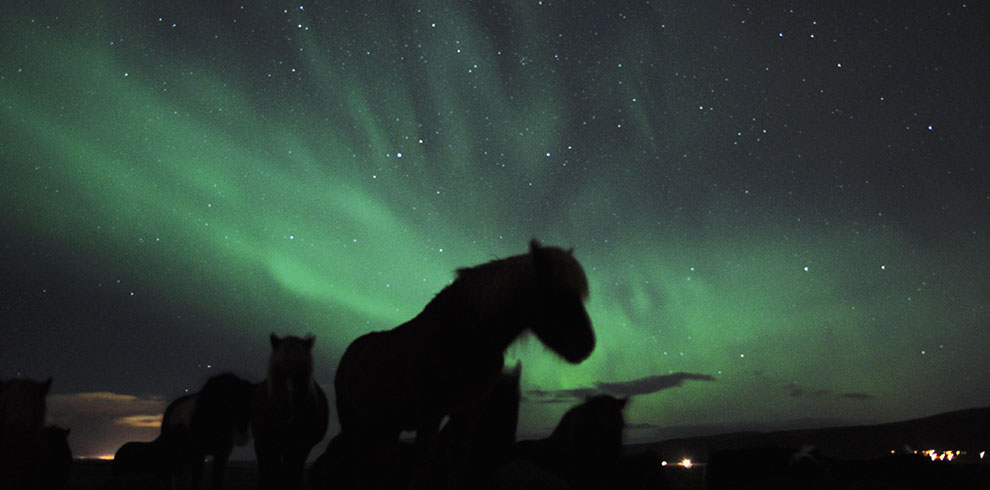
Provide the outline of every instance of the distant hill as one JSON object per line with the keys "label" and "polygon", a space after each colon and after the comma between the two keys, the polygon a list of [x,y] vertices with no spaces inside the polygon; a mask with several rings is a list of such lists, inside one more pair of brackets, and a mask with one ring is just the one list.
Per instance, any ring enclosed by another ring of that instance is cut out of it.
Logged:
{"label": "distant hill", "polygon": [[905,421],[872,425],[790,430],[771,432],[738,432],[707,436],[672,439],[653,443],[632,445],[634,449],[656,448],[666,459],[677,461],[685,456],[698,460],[706,460],[709,454],[715,451],[760,448],[791,448],[798,449],[806,445],[815,445],[823,454],[838,458],[863,459],[889,455],[891,450],[962,450],[974,453],[990,449],[990,406],[956,411]]}

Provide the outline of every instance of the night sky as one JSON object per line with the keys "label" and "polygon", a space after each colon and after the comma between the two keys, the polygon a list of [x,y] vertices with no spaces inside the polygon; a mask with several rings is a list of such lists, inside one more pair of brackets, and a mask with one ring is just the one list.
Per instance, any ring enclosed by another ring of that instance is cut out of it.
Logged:
{"label": "night sky", "polygon": [[597,390],[630,395],[627,440],[658,440],[686,426],[746,427],[883,422],[990,404],[990,213],[988,68],[990,64],[990,8],[985,2],[833,2],[815,6],[791,2],[449,1],[367,2],[352,10],[334,2],[158,2],[2,2],[0,29],[0,377],[54,378],[48,422],[72,427],[71,444],[78,457],[111,453],[128,439],[150,440],[165,404],[225,370],[256,381],[264,376],[269,334],[316,334],[316,378],[331,393],[335,366],[346,345],[361,333],[393,327],[417,314],[461,267],[526,252],[529,239],[574,249],[590,280],[589,310],[599,343],[590,359],[570,366],[530,338],[509,350],[508,362],[523,361],[520,437],[544,434],[583,394]]}

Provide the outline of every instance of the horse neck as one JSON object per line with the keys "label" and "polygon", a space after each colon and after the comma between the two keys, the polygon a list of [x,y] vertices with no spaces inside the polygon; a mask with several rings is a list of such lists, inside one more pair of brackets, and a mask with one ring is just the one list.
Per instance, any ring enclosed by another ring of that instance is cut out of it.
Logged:
{"label": "horse neck", "polygon": [[287,385],[291,383],[294,389],[292,398],[300,400],[308,398],[313,392],[314,383],[312,373],[302,376],[279,375],[270,372],[265,381],[269,395],[280,396],[283,392],[277,389],[280,387],[285,389]]}
{"label": "horse neck", "polygon": [[502,353],[523,332],[531,321],[529,301],[534,291],[530,285],[507,282],[488,284],[484,287],[456,282],[440,292],[412,322],[430,328],[451,329],[450,334],[465,333]]}

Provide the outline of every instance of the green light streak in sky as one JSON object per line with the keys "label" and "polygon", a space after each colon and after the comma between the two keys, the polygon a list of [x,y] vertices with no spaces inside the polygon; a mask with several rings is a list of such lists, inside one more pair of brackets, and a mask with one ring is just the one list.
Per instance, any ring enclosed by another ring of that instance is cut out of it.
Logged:
{"label": "green light streak in sky", "polygon": [[[4,180],[0,202],[24,228],[78,251],[81,258],[130,276],[149,294],[170,295],[203,309],[249,301],[251,308],[233,314],[228,329],[260,335],[274,326],[252,323],[253,315],[293,304],[276,330],[317,333],[335,356],[359,333],[393,326],[416,314],[451,278],[454,268],[522,252],[529,237],[576,248],[592,282],[590,311],[600,337],[596,353],[582,366],[566,367],[530,341],[514,349],[509,357],[524,359],[524,384],[545,389],[571,388],[679,371],[714,374],[717,384],[689,384],[668,394],[646,395],[631,408],[633,415],[657,414],[684,420],[736,410],[744,420],[774,409],[781,416],[800,416],[814,400],[785,405],[781,386],[792,382],[837,393],[867,391],[888,402],[912,399],[887,382],[909,373],[926,378],[928,388],[959,369],[938,362],[919,368],[916,352],[963,338],[952,330],[939,341],[925,331],[934,323],[974,324],[977,312],[944,309],[945,297],[914,290],[952,286],[925,274],[943,263],[937,256],[906,259],[915,249],[893,229],[861,236],[838,226],[829,232],[811,231],[791,239],[751,231],[733,212],[746,198],[706,191],[697,200],[710,207],[697,224],[706,232],[677,234],[651,206],[655,182],[624,175],[621,165],[661,146],[653,137],[678,124],[662,120],[626,87],[618,91],[616,104],[631,114],[627,127],[640,142],[583,141],[567,132],[588,117],[566,103],[569,87],[551,72],[536,72],[499,50],[469,15],[454,8],[434,12],[427,8],[410,28],[424,31],[421,48],[374,45],[372,33],[359,34],[295,14],[313,29],[299,33],[301,83],[282,92],[260,72],[253,81],[194,56],[163,55],[135,65],[136,53],[106,43],[103,36],[55,35],[35,26],[11,36],[24,41],[11,54],[0,86]],[[696,120],[675,132],[675,147],[707,144]],[[521,37],[540,37],[542,17],[518,5]],[[670,83],[662,102],[675,110],[689,99]],[[836,411],[877,416],[879,408],[868,403],[853,409],[834,401]],[[427,61],[398,60],[412,50]],[[579,149],[586,161],[566,166]],[[544,50],[522,56],[553,56]],[[531,426],[541,417],[525,414]]]}

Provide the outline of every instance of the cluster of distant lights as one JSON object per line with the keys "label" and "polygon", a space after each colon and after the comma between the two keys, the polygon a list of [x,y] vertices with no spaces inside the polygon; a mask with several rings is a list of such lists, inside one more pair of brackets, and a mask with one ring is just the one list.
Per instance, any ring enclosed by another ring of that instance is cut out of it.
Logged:
{"label": "cluster of distant lights", "polygon": [[[940,452],[934,449],[919,451],[915,450],[913,454],[921,454],[929,458],[933,461],[952,461],[967,454],[967,451],[954,450],[948,450]],[[703,463],[695,463],[689,458],[684,458],[681,460],[672,464],[665,460],[661,460],[661,466],[665,467],[670,466],[678,466],[686,469],[690,469],[695,466],[703,465]],[[978,452],[980,460],[985,460],[986,451]],[[892,449],[890,454],[895,454],[898,452]]]}
{"label": "cluster of distant lights", "polygon": [[[915,450],[913,454],[920,454],[929,458],[933,461],[953,461],[961,456],[965,456],[968,452],[957,450],[948,450],[940,452],[934,449],[919,451]],[[984,460],[985,458],[986,451],[978,452],[980,460]],[[894,449],[890,453],[895,454]]]}
{"label": "cluster of distant lights", "polygon": [[[682,467],[686,469],[689,469],[698,464],[693,462],[690,458],[684,458],[680,461],[673,465]],[[661,466],[665,467],[670,465],[666,460],[661,461]]]}
{"label": "cluster of distant lights", "polygon": [[[954,451],[950,450],[939,452],[933,448],[919,452],[923,455],[928,457],[933,461],[952,461],[955,459],[967,454],[967,452],[958,450]],[[700,466],[704,463],[695,463],[689,458],[684,458],[672,465],[686,469],[690,469],[695,466]],[[113,460],[114,455],[110,454],[105,454],[96,457],[96,459],[107,460]],[[666,467],[671,465],[667,460],[661,460],[661,466]],[[980,451],[979,456],[980,460],[984,460],[986,451]],[[896,454],[896,450],[891,450],[891,454]],[[919,454],[916,449],[913,454]],[[76,458],[79,459],[88,459],[86,458]]]}

